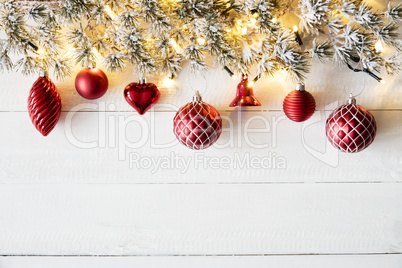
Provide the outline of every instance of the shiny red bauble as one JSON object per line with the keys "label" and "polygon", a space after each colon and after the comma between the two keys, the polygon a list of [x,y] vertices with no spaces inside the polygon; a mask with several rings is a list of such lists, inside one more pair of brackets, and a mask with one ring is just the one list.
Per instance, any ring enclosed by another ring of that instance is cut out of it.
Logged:
{"label": "shiny red bauble", "polygon": [[328,139],[333,146],[343,152],[350,153],[360,152],[366,148],[373,142],[376,135],[376,122],[374,117],[368,110],[361,106],[356,104],[356,100],[353,98],[349,98],[349,104],[340,106],[335,110],[333,111],[326,121],[326,134]]}
{"label": "shiny red bauble", "polygon": [[87,99],[95,99],[99,98],[105,94],[108,88],[108,79],[105,73],[101,70],[97,68],[87,68],[80,71],[77,75],[75,81],[75,87],[78,93],[83,97]]}
{"label": "shiny red bauble", "polygon": [[287,117],[291,120],[297,122],[301,122],[305,121],[311,117],[314,113],[316,105],[314,98],[309,92],[305,91],[304,85],[299,84],[296,90],[289,93],[285,98],[283,102],[283,109]]}
{"label": "shiny red bauble", "polygon": [[202,101],[201,97],[198,92],[197,92],[192,101],[181,107],[174,117],[174,134],[181,143],[191,149],[198,150],[208,148],[217,141],[222,131],[222,121],[219,112],[212,106]]}
{"label": "shiny red bauble", "polygon": [[149,110],[159,99],[160,93],[158,89],[155,84],[151,83],[146,83],[144,79],[140,79],[139,83],[131,83],[126,86],[124,90],[124,96],[127,102],[141,115],[145,114],[147,110]]}
{"label": "shiny red bauble", "polygon": [[247,75],[242,75],[242,78],[240,83],[238,84],[236,92],[236,96],[230,104],[229,107],[235,107],[254,106],[261,106],[260,102],[258,101],[254,95],[253,89],[251,85],[249,84]]}
{"label": "shiny red bauble", "polygon": [[47,136],[55,127],[59,119],[61,112],[61,101],[60,96],[54,83],[47,77],[47,73],[43,72],[39,78],[35,81],[29,93],[28,102],[28,111],[32,122],[36,128],[43,136]]}

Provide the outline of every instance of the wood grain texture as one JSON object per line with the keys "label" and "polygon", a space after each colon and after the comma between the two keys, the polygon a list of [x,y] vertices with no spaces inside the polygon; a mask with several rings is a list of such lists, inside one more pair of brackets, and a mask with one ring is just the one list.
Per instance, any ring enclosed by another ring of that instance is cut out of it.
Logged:
{"label": "wood grain texture", "polygon": [[[306,81],[306,88],[315,98],[318,110],[310,120],[303,124],[296,124],[286,119],[282,111],[283,98],[295,87],[281,72],[255,83],[254,92],[263,106],[238,110],[227,107],[235,95],[237,81],[230,78],[224,70],[212,69],[204,78],[190,75],[188,65],[184,67],[172,88],[164,85],[162,76],[149,78],[161,89],[161,98],[156,107],[141,118],[124,100],[123,88],[139,78],[129,68],[122,74],[108,74],[110,85],[108,92],[98,100],[84,100],[74,89],[74,79],[79,70],[77,66],[71,78],[61,81],[55,81],[61,95],[64,111],[58,125],[48,137],[44,138],[33,127],[27,113],[28,92],[37,76],[25,77],[18,73],[0,74],[0,121],[4,124],[0,136],[0,255],[14,255],[0,258],[0,268],[141,267],[195,267],[344,268],[398,268],[402,267],[402,118],[402,76],[382,76],[388,83],[381,85],[367,75],[315,62],[312,66],[310,78]],[[349,93],[356,94],[358,103],[372,111],[377,120],[378,130],[376,140],[367,150],[355,155],[341,154],[327,144],[324,130],[325,120],[331,110],[344,103]],[[194,90],[200,90],[205,101],[216,107],[224,118],[224,131],[216,147],[197,153],[182,146],[176,142],[172,129],[173,116],[178,108],[191,100]],[[172,163],[178,158],[191,161],[187,170]],[[251,161],[264,159],[271,163],[269,167],[253,166]],[[232,163],[249,156],[248,165],[234,167]],[[155,169],[149,162],[169,160],[165,166]],[[380,9],[385,8],[384,0],[372,2]],[[230,164],[225,168],[215,163],[223,159]],[[284,158],[285,168],[272,161]],[[195,165],[196,158],[209,163],[202,164]],[[121,256],[96,258],[92,255]],[[62,257],[62,255],[77,256],[84,255],[88,257]]]}
{"label": "wood grain texture", "polygon": [[0,251],[1,255],[143,255],[279,254],[402,253],[402,184],[390,183],[386,184],[313,184],[271,185],[98,185],[28,185],[3,185],[0,189]]}
{"label": "wood grain texture", "polygon": [[275,268],[292,268],[296,267],[301,268],[340,268],[355,268],[359,267],[370,268],[400,268],[402,263],[402,255],[375,255],[373,256],[273,256],[233,257],[131,257],[0,257],[0,264],[2,268],[24,268],[28,267],[33,268],[69,268],[74,267],[97,268],[136,267],[147,268],[163,267],[166,268],[189,267],[196,268],[220,268],[224,267],[239,268],[264,268],[268,267]]}
{"label": "wood grain texture", "polygon": [[43,138],[31,124],[28,114],[24,112],[0,112],[0,119],[6,127],[0,134],[0,145],[2,149],[0,156],[0,183],[237,183],[346,182],[402,182],[401,154],[402,112],[396,111],[378,111],[373,114],[377,118],[378,133],[374,143],[364,151],[357,154],[340,153],[327,142],[324,129],[327,114],[318,112],[304,124],[298,124],[290,121],[280,112],[224,112],[224,131],[216,146],[202,151],[193,151],[178,143],[172,131],[174,112],[156,113],[148,113],[142,117],[133,113],[113,113],[84,112],[73,114],[63,113],[60,122],[48,137]]}

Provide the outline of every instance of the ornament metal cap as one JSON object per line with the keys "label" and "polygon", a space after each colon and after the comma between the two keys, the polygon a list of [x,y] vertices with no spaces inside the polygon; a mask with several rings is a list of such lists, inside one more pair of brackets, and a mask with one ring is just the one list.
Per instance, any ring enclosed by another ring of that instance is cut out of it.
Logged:
{"label": "ornament metal cap", "polygon": [[253,88],[249,85],[248,80],[248,76],[243,74],[241,82],[239,83],[237,87],[236,96],[230,104],[229,107],[233,107],[252,106],[261,106],[260,102],[255,97],[253,92]]}
{"label": "ornament metal cap", "polygon": [[96,63],[92,62],[88,63],[88,68],[92,68],[90,69],[96,68]]}
{"label": "ornament metal cap", "polygon": [[139,80],[139,84],[141,84],[141,85],[146,83],[146,79],[144,77],[140,77]]}
{"label": "ornament metal cap", "polygon": [[42,77],[48,77],[48,71],[46,70],[42,70],[39,72],[39,76]]}
{"label": "ornament metal cap", "polygon": [[299,91],[305,91],[305,85],[303,84],[297,84],[296,90]]}
{"label": "ornament metal cap", "polygon": [[198,90],[194,93],[196,94],[193,96],[193,102],[198,102],[202,101],[202,98]]}
{"label": "ornament metal cap", "polygon": [[356,104],[356,100],[351,93],[348,99],[348,104]]}

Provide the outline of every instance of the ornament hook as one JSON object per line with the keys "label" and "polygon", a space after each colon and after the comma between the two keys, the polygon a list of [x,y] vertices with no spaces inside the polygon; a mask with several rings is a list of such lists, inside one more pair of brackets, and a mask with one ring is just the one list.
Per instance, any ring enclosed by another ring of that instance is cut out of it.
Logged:
{"label": "ornament hook", "polygon": [[193,102],[198,102],[202,101],[202,98],[198,90],[196,90],[195,95],[193,97]]}

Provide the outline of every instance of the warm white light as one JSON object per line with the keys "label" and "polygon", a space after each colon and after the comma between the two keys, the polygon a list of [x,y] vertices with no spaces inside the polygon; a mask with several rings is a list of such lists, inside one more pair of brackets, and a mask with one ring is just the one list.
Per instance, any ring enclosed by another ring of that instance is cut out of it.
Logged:
{"label": "warm white light", "polygon": [[206,41],[203,37],[198,37],[197,39],[197,43],[202,46],[205,45]]}
{"label": "warm white light", "polygon": [[384,47],[380,38],[375,44],[375,48],[376,52],[380,52],[379,53],[383,51],[384,49]]}
{"label": "warm white light", "polygon": [[243,27],[242,29],[241,27],[242,34],[245,35],[247,34],[247,27]]}
{"label": "warm white light", "polygon": [[175,84],[175,82],[173,78],[165,77],[162,82],[162,86],[169,88],[173,87]]}
{"label": "warm white light", "polygon": [[255,83],[254,81],[251,81],[248,83],[248,87],[252,87]]}
{"label": "warm white light", "polygon": [[380,83],[383,84],[387,83],[386,82],[384,79],[380,79]]}
{"label": "warm white light", "polygon": [[237,79],[236,75],[233,74],[231,77],[232,79],[236,80]]}
{"label": "warm white light", "polygon": [[273,23],[276,23],[277,21],[276,17],[275,19],[274,17],[272,20]]}
{"label": "warm white light", "polygon": [[298,31],[298,27],[296,26],[297,25],[293,26],[293,31],[296,32]]}
{"label": "warm white light", "polygon": [[92,51],[96,56],[99,56],[99,54],[98,50],[94,47],[93,46]]}
{"label": "warm white light", "polygon": [[176,51],[177,52],[181,52],[182,49],[172,37],[170,40],[170,43],[172,46]]}
{"label": "warm white light", "polygon": [[259,16],[258,12],[255,12],[252,16],[255,18],[257,18]]}
{"label": "warm white light", "polygon": [[257,20],[255,18],[251,18],[250,21],[253,26],[256,26]]}
{"label": "warm white light", "polygon": [[117,16],[116,15],[107,4],[104,8],[105,12],[113,19]]}
{"label": "warm white light", "polygon": [[45,52],[45,50],[41,48],[39,48],[36,52],[38,55],[43,56]]}

